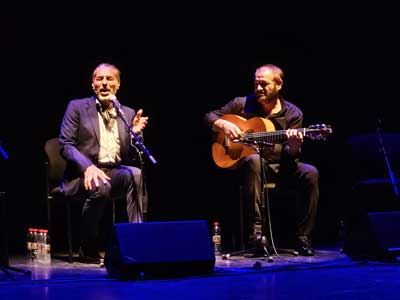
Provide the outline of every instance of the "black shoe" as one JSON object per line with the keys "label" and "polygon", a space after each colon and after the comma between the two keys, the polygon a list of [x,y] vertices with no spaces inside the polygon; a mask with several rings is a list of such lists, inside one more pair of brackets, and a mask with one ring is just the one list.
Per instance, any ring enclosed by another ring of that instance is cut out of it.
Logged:
{"label": "black shoe", "polygon": [[80,246],[79,253],[79,260],[81,263],[92,264],[101,264],[103,261],[103,257],[96,251],[84,251],[82,246],[81,248]]}
{"label": "black shoe", "polygon": [[315,252],[311,245],[311,241],[308,238],[300,237],[299,236],[296,248],[296,251],[302,256],[314,256],[315,254]]}

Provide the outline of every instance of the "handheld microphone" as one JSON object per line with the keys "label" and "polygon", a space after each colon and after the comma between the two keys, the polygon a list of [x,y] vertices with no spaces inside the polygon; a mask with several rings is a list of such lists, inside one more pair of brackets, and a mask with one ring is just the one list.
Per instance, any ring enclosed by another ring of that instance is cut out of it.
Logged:
{"label": "handheld microphone", "polygon": [[115,95],[113,95],[111,99],[112,102],[118,114],[122,115],[123,117],[124,115],[124,114],[122,110],[121,104],[120,104]]}

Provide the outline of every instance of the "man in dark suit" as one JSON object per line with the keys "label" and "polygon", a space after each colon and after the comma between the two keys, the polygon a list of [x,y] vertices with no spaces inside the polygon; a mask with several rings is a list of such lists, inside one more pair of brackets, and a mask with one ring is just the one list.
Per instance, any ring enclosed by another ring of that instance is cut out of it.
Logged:
{"label": "man in dark suit", "polygon": [[[95,94],[87,98],[71,100],[64,115],[61,127],[60,138],[61,155],[66,159],[67,163],[65,178],[61,187],[64,195],[86,199],[82,211],[81,243],[79,253],[81,260],[88,263],[99,263],[101,258],[97,244],[99,223],[104,211],[107,202],[123,195],[126,199],[128,222],[143,222],[143,202],[141,170],[133,165],[135,154],[137,150],[132,142],[131,134],[122,120],[118,115],[113,103],[120,85],[120,71],[113,65],[104,63],[97,66],[92,75],[92,88]],[[129,107],[121,106],[124,117],[131,125],[133,132],[140,135],[148,121],[148,117],[143,117],[141,108],[137,113]]]}

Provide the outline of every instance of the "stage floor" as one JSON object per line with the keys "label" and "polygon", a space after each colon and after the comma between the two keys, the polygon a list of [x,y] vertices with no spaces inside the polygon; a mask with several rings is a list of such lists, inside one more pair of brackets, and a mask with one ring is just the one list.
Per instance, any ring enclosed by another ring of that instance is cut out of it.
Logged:
{"label": "stage floor", "polygon": [[252,258],[236,256],[225,259],[217,257],[214,271],[208,274],[157,278],[140,278],[125,280],[110,278],[105,268],[98,265],[86,264],[75,262],[71,264],[61,259],[53,257],[50,265],[28,264],[22,256],[10,256],[10,266],[32,272],[30,277],[19,272],[10,271],[14,279],[9,278],[5,273],[0,271],[0,299],[67,299],[71,300],[92,299],[226,299],[234,300],[241,299],[383,299],[399,299],[400,289],[400,264],[371,261],[354,261],[336,247],[318,247],[314,257],[295,256],[286,254],[274,255],[271,263],[264,257]]}

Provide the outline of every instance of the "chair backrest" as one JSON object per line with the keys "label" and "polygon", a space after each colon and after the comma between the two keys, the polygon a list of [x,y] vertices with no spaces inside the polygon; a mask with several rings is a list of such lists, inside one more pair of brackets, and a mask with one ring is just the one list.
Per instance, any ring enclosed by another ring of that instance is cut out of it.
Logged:
{"label": "chair backrest", "polygon": [[53,138],[46,141],[45,144],[44,149],[47,157],[48,163],[47,175],[49,187],[51,189],[59,185],[63,177],[64,171],[66,167],[66,160],[62,157],[60,153],[59,138]]}

